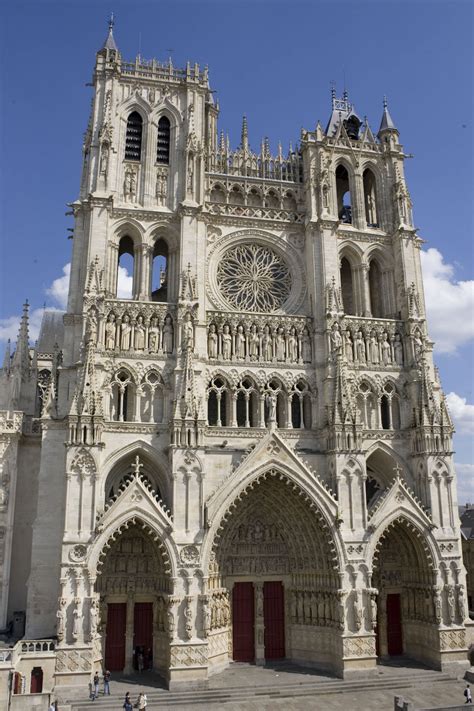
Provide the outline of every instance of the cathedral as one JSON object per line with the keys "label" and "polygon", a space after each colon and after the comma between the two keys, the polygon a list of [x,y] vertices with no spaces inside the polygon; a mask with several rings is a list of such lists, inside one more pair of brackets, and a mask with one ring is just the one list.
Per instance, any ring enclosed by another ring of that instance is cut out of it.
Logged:
{"label": "cathedral", "polygon": [[235,660],[262,665],[282,658],[347,678],[375,671],[378,661],[401,654],[437,669],[465,668],[467,607],[452,452],[453,429],[436,368],[427,327],[420,260],[422,242],[414,226],[399,134],[385,99],[378,133],[360,119],[345,90],[340,99],[333,89],[327,124],[302,131],[295,148],[272,152],[266,138],[256,153],[250,146],[245,117],[237,149],[217,127],[219,108],[210,87],[207,67],[122,59],[111,26],[94,66],[92,107],[85,136],[78,198],[70,204],[74,232],[67,313],[45,312],[37,346],[30,347],[26,304],[14,353],[7,352],[1,374],[0,419],[0,627],[9,631],[13,646],[0,650],[0,674],[9,669],[13,694],[53,691],[62,699],[83,692],[97,668],[121,674],[145,667],[160,673],[170,688],[201,684]]}

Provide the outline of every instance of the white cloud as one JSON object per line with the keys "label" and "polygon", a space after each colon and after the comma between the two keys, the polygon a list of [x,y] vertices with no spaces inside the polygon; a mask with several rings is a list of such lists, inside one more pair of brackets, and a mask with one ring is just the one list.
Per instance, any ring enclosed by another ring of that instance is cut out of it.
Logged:
{"label": "white cloud", "polygon": [[119,266],[118,269],[117,297],[123,299],[128,299],[132,298],[132,291],[133,277],[130,275],[125,267]]}
{"label": "white cloud", "polygon": [[[21,317],[19,316],[11,316],[4,319],[0,319],[0,342],[6,342],[9,338],[14,346],[17,339]],[[44,308],[37,308],[29,312],[29,331],[30,341],[33,342],[37,340],[44,312]],[[52,308],[47,309],[51,311],[62,311],[62,309]]]}
{"label": "white cloud", "polygon": [[435,247],[421,252],[429,333],[435,342],[435,348],[438,353],[454,354],[458,347],[474,338],[474,280],[462,281],[457,281],[455,277],[455,269],[453,265],[445,263],[442,255]]}
{"label": "white cloud", "polygon": [[71,264],[67,263],[63,268],[63,275],[52,282],[51,286],[46,289],[46,294],[52,297],[60,309],[65,310],[67,306],[67,302],[69,286]]}
{"label": "white cloud", "polygon": [[458,504],[462,505],[466,503],[474,503],[474,464],[468,463],[455,463],[455,469],[457,477]]}
{"label": "white cloud", "polygon": [[458,395],[454,392],[450,392],[446,397],[447,404],[455,426],[459,434],[474,434],[474,405],[467,403],[467,399]]}

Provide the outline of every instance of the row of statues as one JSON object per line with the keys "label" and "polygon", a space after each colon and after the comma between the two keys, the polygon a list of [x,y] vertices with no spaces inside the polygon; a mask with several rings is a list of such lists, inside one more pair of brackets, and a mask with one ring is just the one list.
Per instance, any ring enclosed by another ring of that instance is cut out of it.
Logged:
{"label": "row of statues", "polygon": [[404,362],[403,342],[399,333],[390,336],[386,331],[378,334],[373,329],[368,335],[359,330],[354,334],[348,329],[341,334],[339,323],[335,323],[332,328],[330,336],[332,353],[336,355],[340,353],[344,355],[348,363],[354,363],[378,365],[390,365],[394,364],[402,366]]}
{"label": "row of statues", "polygon": [[104,345],[106,350],[128,351],[132,350],[141,352],[171,354],[174,347],[174,332],[173,319],[169,314],[161,321],[158,316],[152,316],[148,323],[140,314],[134,320],[126,313],[118,320],[112,311],[108,316],[105,326]]}
{"label": "row of statues", "polygon": [[211,323],[208,329],[208,355],[210,359],[217,359],[225,361],[248,360],[256,362],[310,363],[312,359],[312,351],[310,334],[307,328],[297,331],[296,327],[285,328],[281,326],[273,327],[266,325],[262,327],[253,324],[249,327],[240,324],[236,327],[232,327],[227,323],[221,326]]}

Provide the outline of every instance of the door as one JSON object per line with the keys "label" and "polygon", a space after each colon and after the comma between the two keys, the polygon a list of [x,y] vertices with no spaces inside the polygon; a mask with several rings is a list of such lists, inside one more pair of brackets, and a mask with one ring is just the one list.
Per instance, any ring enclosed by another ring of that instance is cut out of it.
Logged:
{"label": "door", "polygon": [[255,658],[254,621],[254,588],[253,583],[235,583],[233,590],[232,620],[233,626],[233,660],[241,662],[253,662]]}
{"label": "door", "polygon": [[[149,668],[152,663],[153,635],[153,603],[147,602],[145,603],[135,603],[134,608],[134,650],[141,649],[144,659],[145,668]],[[138,669],[137,659],[137,655],[135,655],[135,665]]]}
{"label": "door", "polygon": [[33,694],[37,694],[42,693],[43,685],[43,671],[41,667],[33,667],[31,672],[30,693]]}
{"label": "door", "polygon": [[387,650],[389,655],[399,655],[403,653],[402,627],[401,612],[401,605],[400,594],[388,594],[387,597],[386,607],[387,611]]}
{"label": "door", "polygon": [[284,602],[284,589],[281,581],[264,582],[264,633],[265,659],[279,659],[285,657]]}
{"label": "door", "polygon": [[111,671],[122,671],[125,665],[125,641],[126,619],[126,603],[109,603],[107,607],[106,644],[105,653],[105,668]]}

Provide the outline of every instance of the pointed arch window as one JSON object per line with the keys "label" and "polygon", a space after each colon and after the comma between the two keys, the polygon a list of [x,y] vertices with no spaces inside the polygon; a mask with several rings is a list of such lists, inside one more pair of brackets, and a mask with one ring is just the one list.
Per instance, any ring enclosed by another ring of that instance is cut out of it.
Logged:
{"label": "pointed arch window", "polygon": [[162,116],[159,120],[158,125],[157,151],[156,160],[158,164],[169,165],[170,149],[170,121],[166,116]]}
{"label": "pointed arch window", "polygon": [[355,311],[353,281],[352,267],[349,261],[346,257],[342,257],[340,264],[340,275],[343,306],[345,314],[350,315],[355,315]]}
{"label": "pointed arch window", "polygon": [[377,207],[376,184],[375,176],[370,169],[366,169],[363,174],[364,197],[365,207],[365,214],[367,226],[375,228],[379,226]]}
{"label": "pointed arch window", "polygon": [[382,272],[379,264],[376,259],[371,259],[369,266],[369,274],[368,272],[371,312],[373,317],[380,318],[384,318],[383,299],[383,295]]}
{"label": "pointed arch window", "polygon": [[350,186],[349,175],[347,170],[343,165],[339,165],[336,170],[336,185],[337,195],[338,217],[341,223],[352,224],[352,206]]}
{"label": "pointed arch window", "polygon": [[138,112],[134,111],[129,116],[127,122],[125,150],[125,160],[136,161],[140,161],[141,159],[142,142],[143,122],[142,118]]}

